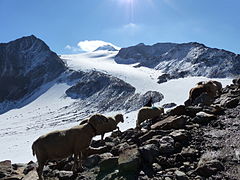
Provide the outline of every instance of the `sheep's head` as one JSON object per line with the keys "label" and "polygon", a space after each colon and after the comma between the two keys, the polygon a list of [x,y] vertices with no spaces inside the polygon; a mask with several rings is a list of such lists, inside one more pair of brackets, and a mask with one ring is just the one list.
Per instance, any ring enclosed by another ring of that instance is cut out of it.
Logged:
{"label": "sheep's head", "polygon": [[114,117],[116,122],[122,122],[123,124],[124,120],[123,115],[121,114],[116,114],[118,115],[114,115],[116,116]]}

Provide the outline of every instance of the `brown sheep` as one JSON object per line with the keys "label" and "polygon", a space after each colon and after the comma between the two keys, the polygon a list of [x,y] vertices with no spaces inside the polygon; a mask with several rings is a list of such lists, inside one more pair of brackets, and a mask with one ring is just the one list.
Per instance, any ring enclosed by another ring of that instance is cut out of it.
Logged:
{"label": "brown sheep", "polygon": [[156,118],[160,116],[160,115],[164,113],[164,109],[160,107],[159,108],[155,107],[144,107],[140,109],[137,116],[136,127],[137,128],[139,128],[141,123],[145,121],[146,120]]}
{"label": "brown sheep", "polygon": [[201,82],[197,83],[197,86],[191,89],[189,93],[189,100],[191,105],[195,100],[197,98],[202,94],[205,93],[211,98],[214,98],[221,93],[222,85],[220,82],[216,81],[209,81],[205,82]]}
{"label": "brown sheep", "polygon": [[80,125],[81,124],[84,124],[93,120],[95,120],[99,125],[99,133],[95,135],[101,135],[101,140],[103,140],[105,132],[106,133],[111,132],[115,130],[116,129],[118,129],[119,132],[119,127],[117,126],[119,122],[124,122],[124,119],[122,114],[118,114],[113,117],[107,117],[103,115],[99,114],[95,114],[88,119],[81,121]]}
{"label": "brown sheep", "polygon": [[54,131],[47,134],[41,136],[33,143],[32,147],[33,155],[36,155],[38,163],[38,165],[37,172],[40,180],[42,180],[42,174],[43,168],[46,162],[50,160],[56,160],[66,158],[72,155],[74,155],[74,165],[72,169],[74,170],[79,167],[78,166],[78,158],[80,157],[81,159],[81,153],[86,150],[89,146],[93,137],[97,134],[99,133],[98,130],[99,129],[98,124],[93,119],[90,124],[90,122],[83,125],[76,126],[69,129],[57,131]]}

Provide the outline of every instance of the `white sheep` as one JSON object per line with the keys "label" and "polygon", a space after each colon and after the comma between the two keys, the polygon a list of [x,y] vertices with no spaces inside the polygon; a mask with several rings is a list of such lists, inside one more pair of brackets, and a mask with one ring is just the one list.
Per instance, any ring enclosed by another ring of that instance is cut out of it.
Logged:
{"label": "white sheep", "polygon": [[139,128],[140,124],[146,120],[156,118],[160,116],[160,115],[164,113],[164,109],[161,107],[142,107],[139,111],[137,116],[136,127],[137,128]]}
{"label": "white sheep", "polygon": [[89,122],[83,125],[76,126],[72,128],[64,130],[56,131],[51,132],[47,134],[41,136],[33,143],[32,147],[33,155],[36,155],[38,163],[38,165],[37,172],[40,180],[42,180],[42,174],[43,168],[46,162],[50,160],[56,160],[66,158],[70,156],[74,155],[74,163],[73,170],[74,170],[79,167],[79,163],[78,158],[81,158],[81,153],[89,148],[92,138],[97,134],[99,134],[98,129],[98,124],[94,119]]}
{"label": "white sheep", "polygon": [[106,133],[111,132],[115,130],[117,128],[119,132],[119,127],[117,126],[119,122],[124,122],[124,119],[122,114],[118,114],[113,117],[107,117],[103,115],[99,114],[95,114],[88,119],[81,121],[80,125],[83,124],[84,124],[92,120],[96,120],[94,121],[98,122],[99,129],[98,131],[99,133],[95,135],[101,135],[101,140],[103,140],[105,132]]}

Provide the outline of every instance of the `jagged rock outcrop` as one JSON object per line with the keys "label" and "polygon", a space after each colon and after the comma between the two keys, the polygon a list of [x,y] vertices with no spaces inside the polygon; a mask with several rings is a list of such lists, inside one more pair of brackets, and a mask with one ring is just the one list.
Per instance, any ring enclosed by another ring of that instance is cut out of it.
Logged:
{"label": "jagged rock outcrop", "polygon": [[27,94],[31,93],[37,88],[44,84],[57,78],[60,74],[66,70],[65,64],[63,62],[56,53],[52,52],[46,44],[41,40],[32,35],[15,40],[8,43],[0,43],[0,98],[0,102],[6,101],[10,101],[19,100]]}
{"label": "jagged rock outcrop", "polygon": [[170,79],[174,79],[189,76],[203,76],[211,78],[219,78],[232,77],[236,76],[240,74],[240,55],[225,50],[213,48],[209,48],[202,44],[194,42],[189,43],[184,43],[180,44],[172,43],[158,43],[151,46],[141,44],[134,46],[126,48],[122,48],[116,56],[115,59],[116,62],[126,64],[139,63],[138,67],[139,66],[145,66],[161,70],[165,73],[159,79],[159,83],[165,82]]}

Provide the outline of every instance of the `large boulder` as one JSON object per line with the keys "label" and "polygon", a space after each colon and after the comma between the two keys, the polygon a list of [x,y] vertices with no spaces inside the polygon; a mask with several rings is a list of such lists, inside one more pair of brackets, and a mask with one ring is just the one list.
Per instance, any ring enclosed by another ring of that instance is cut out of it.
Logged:
{"label": "large boulder", "polygon": [[187,117],[183,115],[184,116],[170,116],[156,123],[151,126],[151,129],[179,129],[184,128],[187,121]]}

